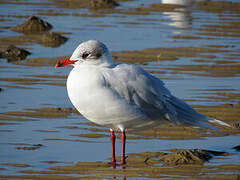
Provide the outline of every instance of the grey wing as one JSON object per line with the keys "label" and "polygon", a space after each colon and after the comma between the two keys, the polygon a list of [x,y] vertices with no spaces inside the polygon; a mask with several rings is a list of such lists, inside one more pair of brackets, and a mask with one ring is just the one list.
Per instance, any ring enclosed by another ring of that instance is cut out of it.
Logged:
{"label": "grey wing", "polygon": [[159,79],[150,74],[144,70],[140,67],[134,65],[124,64],[117,64],[108,75],[108,86],[109,86],[118,93],[121,97],[125,98],[128,102],[138,106],[141,111],[146,114],[149,118],[154,119],[164,119],[177,124],[184,124],[201,127],[209,128],[214,130],[218,130],[204,122],[217,122],[215,120],[197,112],[193,108],[183,101],[172,95],[169,90],[165,87],[163,82]]}
{"label": "grey wing", "polygon": [[106,76],[108,76],[107,79],[108,85],[117,92],[120,96],[124,98],[130,103],[134,104],[140,108],[142,112],[144,112],[149,118],[154,119],[164,119],[169,120],[172,122],[177,123],[177,112],[175,107],[170,103],[173,96],[171,94],[167,88],[165,88],[164,83],[159,79],[153,76],[138,66],[127,64],[118,64]]}

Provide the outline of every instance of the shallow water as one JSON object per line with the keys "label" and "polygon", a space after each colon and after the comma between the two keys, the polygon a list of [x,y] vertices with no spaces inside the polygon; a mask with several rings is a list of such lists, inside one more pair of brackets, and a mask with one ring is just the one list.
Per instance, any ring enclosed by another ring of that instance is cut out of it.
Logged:
{"label": "shallow water", "polygon": [[[138,1],[120,2],[121,6],[117,7],[115,11],[106,13],[92,12],[87,9],[60,7],[53,1],[12,1],[0,1],[0,51],[10,43],[3,38],[18,36],[24,36],[20,33],[14,32],[8,28],[23,23],[29,15],[37,15],[53,25],[52,32],[64,32],[69,39],[66,43],[57,48],[46,47],[34,42],[25,42],[13,41],[10,42],[28,50],[32,53],[27,59],[42,58],[41,66],[29,66],[28,61],[8,63],[6,59],[0,59],[0,110],[0,177],[13,176],[12,178],[30,178],[35,179],[42,172],[28,173],[21,170],[45,171],[52,167],[59,166],[71,166],[78,162],[110,162],[111,151],[107,128],[94,125],[80,115],[72,112],[63,112],[63,108],[72,108],[64,85],[66,76],[72,68],[55,69],[53,65],[59,56],[69,56],[81,40],[96,39],[103,41],[113,53],[122,52],[123,59],[128,56],[128,51],[138,51],[151,48],[157,48],[161,50],[154,52],[147,52],[153,57],[151,61],[143,62],[135,58],[131,63],[141,64],[144,68],[162,79],[173,94],[196,106],[203,113],[208,113],[208,107],[232,104],[234,108],[226,109],[222,114],[218,108],[211,116],[229,123],[240,122],[239,104],[240,96],[240,52],[240,12],[235,9],[240,7],[238,3],[233,6],[209,4],[217,7],[210,10],[196,2],[191,1],[183,7],[167,10],[155,10],[150,7],[152,3],[162,3],[154,1]],[[144,135],[129,134],[127,142],[127,153],[131,153],[152,152],[166,152],[170,149],[194,149],[198,148],[232,153],[231,155],[220,158],[214,158],[204,164],[205,168],[230,164],[237,165],[236,168],[224,171],[209,172],[183,175],[167,173],[161,174],[166,179],[173,177],[190,177],[194,175],[198,177],[212,176],[223,174],[235,175],[239,174],[240,154],[233,147],[239,145],[239,129],[225,129],[223,134],[210,133],[199,130],[195,130],[192,137],[180,137]],[[81,177],[92,176],[96,178],[120,178],[134,179],[138,176],[116,172],[114,176],[92,171],[86,173],[61,171],[61,175],[72,177]],[[116,143],[117,155],[121,155],[120,140]],[[158,60],[161,56],[166,57],[170,56],[176,60]],[[144,174],[145,179],[152,179],[158,176]],[[194,135],[202,131],[200,139]],[[95,15],[91,17],[80,16],[82,14]],[[44,60],[44,58],[54,58],[49,62]],[[25,177],[16,177],[16,175],[28,175]],[[25,166],[16,166],[16,164],[25,164]],[[135,7],[144,9],[136,11]],[[157,167],[162,169],[162,163]],[[95,137],[94,134],[100,135]]]}

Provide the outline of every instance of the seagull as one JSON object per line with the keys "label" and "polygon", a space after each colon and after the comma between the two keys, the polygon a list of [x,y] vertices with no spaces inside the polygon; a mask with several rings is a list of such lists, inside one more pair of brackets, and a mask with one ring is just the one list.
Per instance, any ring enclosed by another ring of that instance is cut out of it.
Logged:
{"label": "seagull", "polygon": [[75,50],[70,58],[61,60],[56,64],[55,68],[71,65],[74,67],[71,71],[67,79],[67,90],[69,98],[76,109],[87,119],[97,124],[110,128],[110,132],[112,147],[112,164],[116,166],[115,149],[115,131],[120,130],[122,134],[122,152],[121,165],[126,165],[125,155],[126,131],[137,130],[143,130],[149,128],[155,127],[164,123],[168,123],[181,124],[204,128],[208,128],[214,130],[218,130],[205,122],[215,123],[226,126],[230,126],[219,120],[214,119],[199,113],[186,103],[173,95],[171,93],[160,79],[152,75],[139,66],[133,64],[119,63],[114,63],[106,45],[99,41],[95,40],[90,40],[81,43]]}

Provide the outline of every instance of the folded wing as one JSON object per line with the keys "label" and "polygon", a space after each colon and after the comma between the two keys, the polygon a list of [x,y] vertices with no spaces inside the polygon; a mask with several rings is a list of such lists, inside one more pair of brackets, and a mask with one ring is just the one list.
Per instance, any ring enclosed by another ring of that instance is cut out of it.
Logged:
{"label": "folded wing", "polygon": [[127,64],[118,64],[112,68],[111,71],[107,71],[104,75],[106,79],[106,86],[109,86],[115,91],[123,98],[127,100],[130,103],[138,106],[141,111],[147,115],[150,119],[163,120],[163,119],[178,124],[185,124],[195,126],[204,127],[212,129],[217,130],[217,129],[205,123],[206,121],[219,123],[213,119],[201,114],[196,111],[190,106],[183,101],[172,95],[169,90],[165,87],[163,82],[159,79],[153,76],[138,66]]}

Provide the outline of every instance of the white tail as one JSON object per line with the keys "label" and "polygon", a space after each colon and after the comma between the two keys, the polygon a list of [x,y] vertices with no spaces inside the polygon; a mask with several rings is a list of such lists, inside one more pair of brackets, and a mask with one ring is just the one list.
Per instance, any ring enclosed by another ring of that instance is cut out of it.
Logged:
{"label": "white tail", "polygon": [[230,125],[226,123],[216,119],[209,119],[208,121],[212,123],[216,123],[220,125],[231,127]]}

